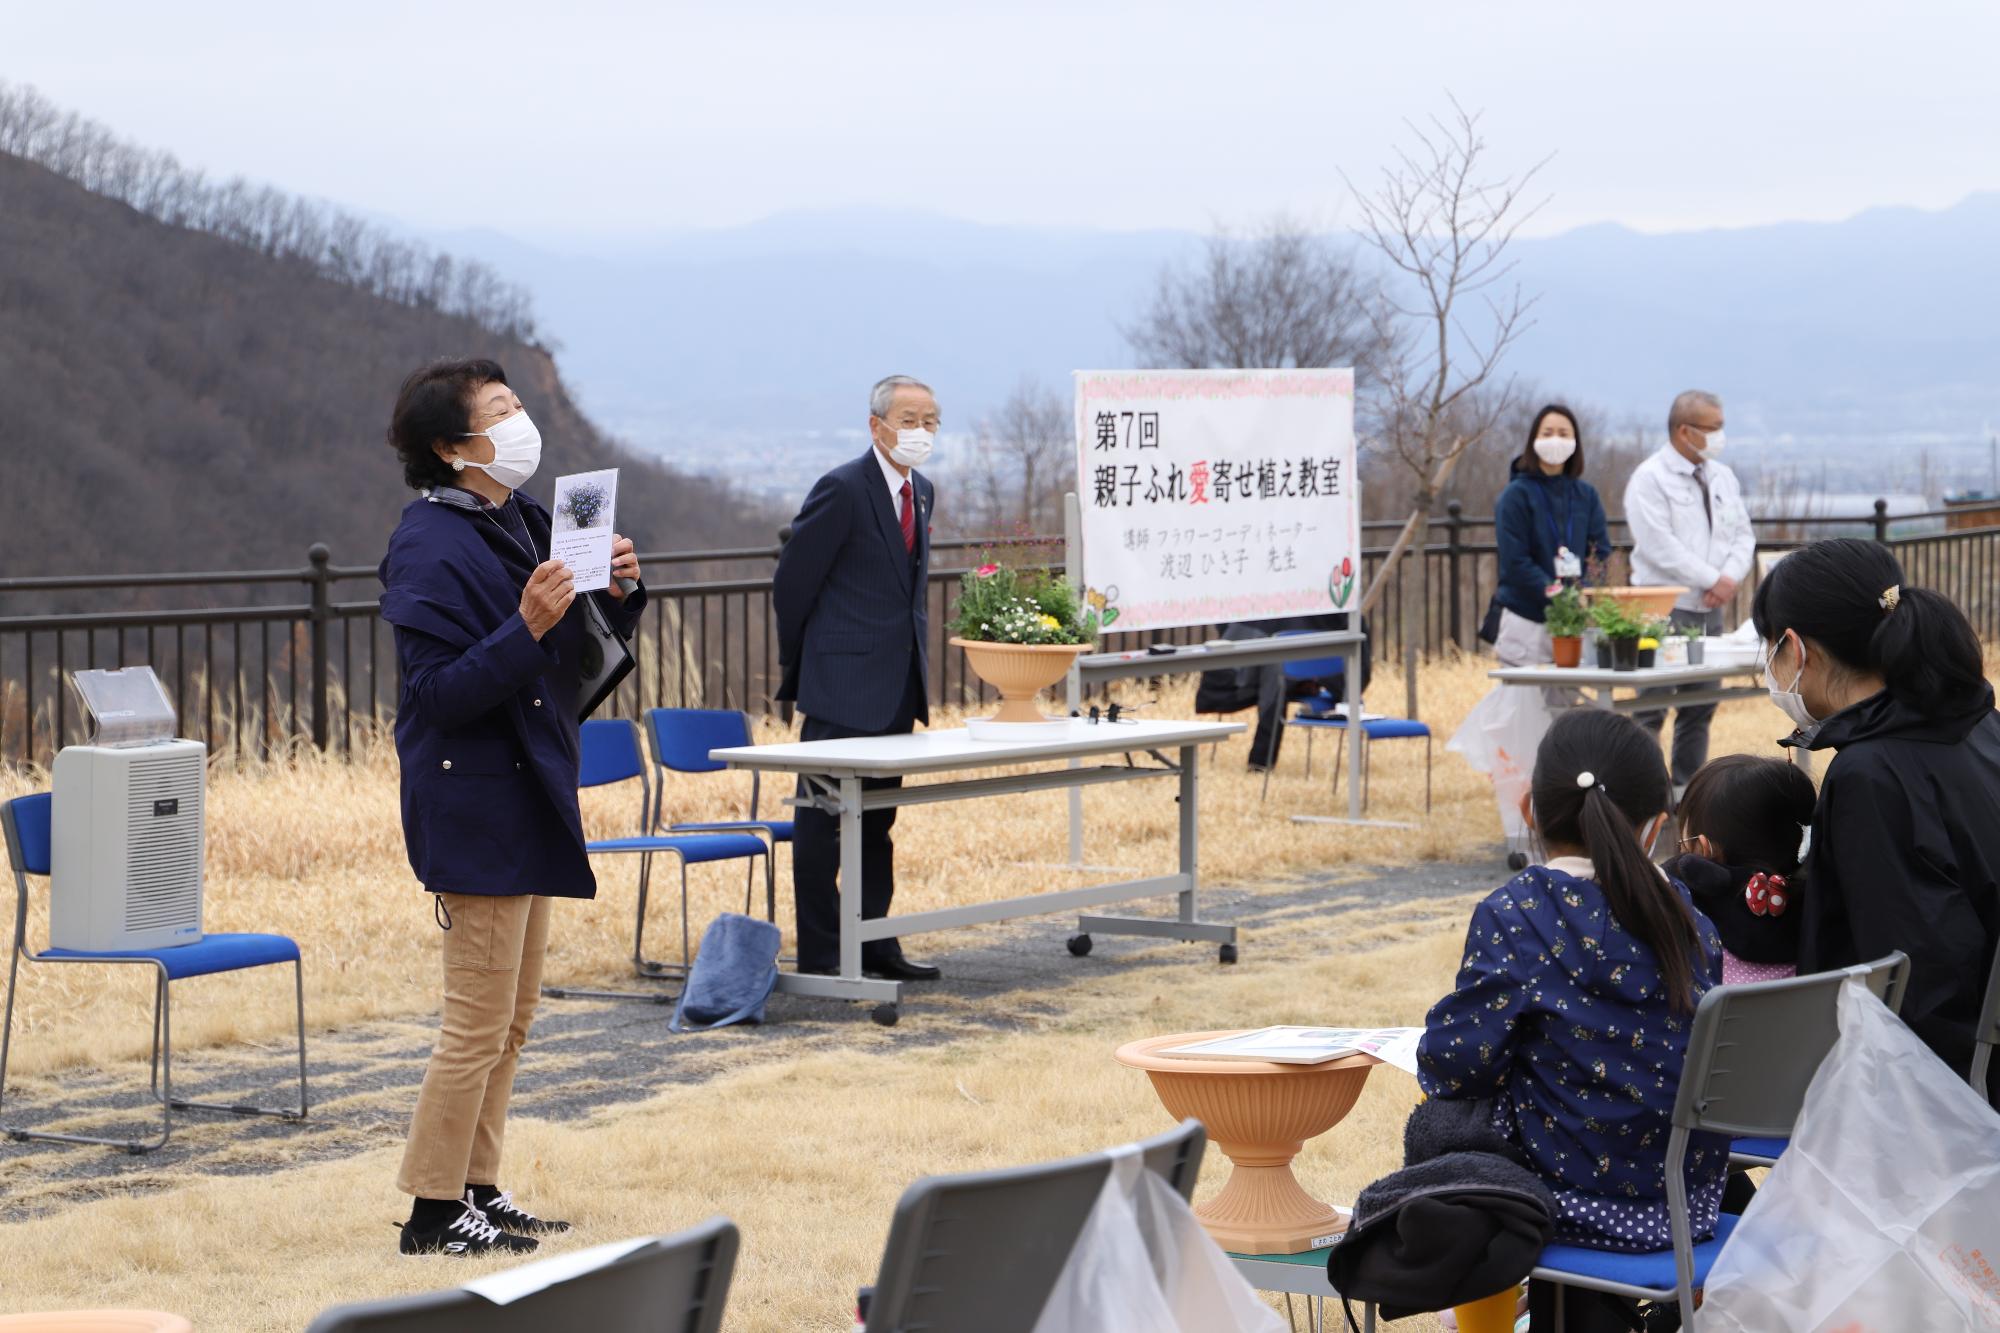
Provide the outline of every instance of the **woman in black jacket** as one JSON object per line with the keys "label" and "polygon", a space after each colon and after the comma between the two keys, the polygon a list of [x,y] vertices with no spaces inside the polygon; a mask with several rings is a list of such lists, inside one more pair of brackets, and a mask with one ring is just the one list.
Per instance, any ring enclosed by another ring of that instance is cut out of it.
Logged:
{"label": "woman in black jacket", "polygon": [[[1958,607],[1934,590],[1905,587],[1902,569],[1887,547],[1858,539],[1823,541],[1786,556],[1761,583],[1754,602],[1754,622],[1770,650],[1764,676],[1773,700],[1799,727],[1784,744],[1839,751],[1828,767],[1812,826],[1808,892],[1802,902],[1799,973],[1838,968],[1900,950],[1911,958],[1911,978],[1900,1014],[1916,1033],[1962,1076],[1969,1071],[1978,1012],[2000,937],[2000,725],[1977,638]],[[1988,1081],[2000,1093],[2000,1065]]]}

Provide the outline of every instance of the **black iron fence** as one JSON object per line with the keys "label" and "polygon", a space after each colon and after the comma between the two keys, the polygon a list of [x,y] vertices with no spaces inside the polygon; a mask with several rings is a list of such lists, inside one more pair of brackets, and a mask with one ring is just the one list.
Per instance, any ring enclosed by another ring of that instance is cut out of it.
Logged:
{"label": "black iron fence", "polygon": [[[176,704],[182,735],[206,741],[216,755],[261,759],[302,745],[351,754],[358,737],[394,718],[398,690],[392,636],[377,612],[374,566],[334,566],[324,545],[313,545],[302,568],[216,573],[0,578],[0,599],[85,601],[170,595],[254,604],[0,615],[0,763],[46,763],[57,748],[81,738],[81,721],[66,678],[75,669],[143,664],[154,667]],[[782,548],[775,546],[641,555],[652,604],[635,645],[639,666],[608,707],[625,716],[661,705],[773,710],[779,674],[769,572]],[[1958,602],[1984,641],[2000,637],[2000,508],[1890,516],[1880,500],[1872,514],[1757,519],[1761,550],[1783,550],[1827,535],[1867,536],[1895,548],[1913,584],[1938,588]],[[1498,577],[1492,518],[1467,518],[1455,503],[1430,523],[1406,576],[1392,580],[1369,616],[1377,653],[1400,654],[1405,626],[1424,652],[1470,647]],[[937,542],[929,583],[931,691],[933,699],[975,701],[988,695],[947,641],[946,614],[951,594],[974,552],[1019,540]],[[1176,630],[1104,636],[1108,650],[1209,638],[1219,627],[1193,626]],[[1402,524],[1365,523],[1362,586],[1370,585]],[[1630,541],[1622,521],[1611,524],[1614,546],[1625,552]],[[1747,614],[1755,570],[1738,595],[1737,616]],[[1029,539],[1059,555],[1059,540]],[[1405,588],[1414,597],[1408,622],[1403,617]]]}

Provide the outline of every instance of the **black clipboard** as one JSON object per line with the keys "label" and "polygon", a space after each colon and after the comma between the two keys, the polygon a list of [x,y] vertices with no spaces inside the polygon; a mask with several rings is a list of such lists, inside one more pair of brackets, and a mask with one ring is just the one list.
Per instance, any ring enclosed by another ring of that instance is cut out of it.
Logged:
{"label": "black clipboard", "polygon": [[584,608],[578,695],[579,699],[578,721],[586,720],[636,667],[635,657],[628,643],[613,627],[593,594],[582,594],[579,599]]}

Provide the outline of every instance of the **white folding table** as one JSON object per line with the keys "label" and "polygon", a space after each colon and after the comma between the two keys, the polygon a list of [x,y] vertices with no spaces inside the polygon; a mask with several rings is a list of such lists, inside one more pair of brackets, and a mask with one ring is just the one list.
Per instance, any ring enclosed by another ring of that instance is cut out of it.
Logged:
{"label": "white folding table", "polygon": [[[865,942],[1149,897],[1178,895],[1175,917],[1080,916],[1073,952],[1086,952],[1091,932],[1217,943],[1225,963],[1236,958],[1236,927],[1197,919],[1197,750],[1246,729],[1242,723],[1165,721],[1097,722],[1071,718],[1063,737],[1015,742],[975,741],[961,728],[912,734],[725,748],[711,751],[711,758],[736,769],[801,776],[810,794],[800,799],[836,816],[840,823],[840,932],[838,976],[780,972],[776,988],[783,993],[876,1002],[875,1019],[886,1025],[897,1021],[902,983],[863,976],[860,953]],[[866,811],[1164,777],[1178,778],[1178,868],[1174,873],[871,920],[863,920],[861,822]],[[864,778],[923,777],[1042,763],[1060,768],[879,788],[863,787]],[[1118,762],[1071,763],[1093,758]]]}
{"label": "white folding table", "polygon": [[[1508,685],[1574,689],[1594,694],[1594,706],[1626,713],[1656,711],[1767,695],[1761,682],[1733,685],[1723,683],[1733,676],[1759,677],[1762,665],[1755,661],[1744,663],[1667,666],[1622,671],[1595,667],[1564,668],[1548,665],[1497,668],[1489,671],[1489,677]],[[1667,690],[1684,686],[1702,686],[1706,688],[1679,693],[1619,698],[1614,695],[1616,688],[1640,691]]]}

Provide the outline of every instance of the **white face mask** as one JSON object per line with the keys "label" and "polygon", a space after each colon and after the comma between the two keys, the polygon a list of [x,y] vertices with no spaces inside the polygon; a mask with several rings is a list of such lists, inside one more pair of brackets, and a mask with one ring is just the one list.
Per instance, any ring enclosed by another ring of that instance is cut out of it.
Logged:
{"label": "white face mask", "polygon": [[1695,432],[1702,437],[1703,442],[1699,452],[1704,459],[1714,459],[1722,454],[1726,445],[1725,431],[1719,428],[1712,432]]}
{"label": "white face mask", "polygon": [[1534,441],[1533,448],[1538,458],[1545,464],[1551,466],[1559,466],[1565,464],[1575,454],[1576,442],[1573,438],[1553,437],[1540,437]]}
{"label": "white face mask", "polygon": [[889,452],[890,458],[901,467],[912,468],[922,465],[932,455],[934,444],[934,433],[927,429],[900,429],[896,431],[897,443]]}
{"label": "white face mask", "polygon": [[1773,664],[1776,653],[1783,642],[1782,637],[1764,661],[1762,675],[1772,702],[1792,720],[1803,737],[1809,740],[1819,729],[1820,721],[1811,714],[1797,688],[1803,676],[1804,649],[1802,641],[1798,641],[1798,669],[1789,687],[1780,689],[1773,674]]}
{"label": "white face mask", "polygon": [[535,474],[541,454],[541,436],[524,410],[497,423],[486,431],[468,433],[487,437],[494,448],[494,457],[490,462],[480,463],[462,458],[454,459],[454,471],[463,471],[467,466],[482,469],[496,481],[510,490],[518,490]]}

